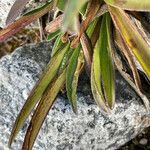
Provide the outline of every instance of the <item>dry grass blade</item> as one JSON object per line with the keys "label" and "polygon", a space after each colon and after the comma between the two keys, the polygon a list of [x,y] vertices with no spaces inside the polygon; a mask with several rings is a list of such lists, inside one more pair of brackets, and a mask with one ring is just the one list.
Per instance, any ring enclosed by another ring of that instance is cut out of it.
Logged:
{"label": "dry grass blade", "polygon": [[100,1],[98,0],[94,0],[96,1],[92,1],[90,4],[92,5],[90,5],[88,11],[87,9],[86,16],[85,15],[86,19],[82,21],[84,22],[81,23],[80,29],[79,36],[80,39],[81,35],[82,35],[89,24],[95,16],[97,13],[101,5]]}
{"label": "dry grass blade", "polygon": [[37,9],[37,11],[33,11],[32,13],[29,13],[29,15],[22,16],[22,17],[13,23],[9,25],[5,28],[1,30],[0,31],[0,42],[4,41],[5,40],[17,32],[21,29],[37,19],[45,14],[51,10],[52,10],[53,6],[53,3],[51,2],[49,2],[47,3],[40,8],[42,9]]}
{"label": "dry grass blade", "polygon": [[80,39],[80,43],[81,43],[84,54],[84,55],[86,62],[87,71],[89,74],[91,70],[92,58],[92,45],[90,40],[86,34],[84,33],[83,33]]}
{"label": "dry grass blade", "polygon": [[108,8],[106,4],[103,4],[98,11],[95,17],[94,18],[94,19],[103,15],[108,12]]}
{"label": "dry grass blade", "polygon": [[144,18],[143,17],[141,12],[128,11],[128,13],[132,15],[132,16],[140,21],[140,22],[144,27],[147,31],[148,32],[150,33],[150,26],[148,21]]}
{"label": "dry grass blade", "polygon": [[63,85],[65,81],[66,71],[66,69],[64,69],[62,73],[48,86],[42,97],[42,98],[39,103],[33,115],[26,134],[23,145],[22,150],[32,150],[32,147],[39,131],[43,123],[45,118],[53,104],[58,93]]}
{"label": "dry grass blade", "polygon": [[90,7],[89,5],[88,9],[86,13],[86,17],[85,15],[86,19],[84,20],[83,20],[80,26],[79,32],[77,37],[72,41],[71,46],[74,47],[76,46],[80,39],[80,38],[88,26],[90,22],[92,22],[93,19],[98,11],[100,7],[101,1],[97,0],[93,1],[92,0],[88,3],[90,3]]}
{"label": "dry grass blade", "polygon": [[56,31],[61,27],[63,19],[63,15],[59,15],[58,17],[49,23],[47,25],[45,29],[48,33],[51,33]]}
{"label": "dry grass blade", "polygon": [[138,31],[137,27],[133,24],[129,16],[122,10],[117,8],[111,7],[109,7],[109,10],[113,19],[115,25],[118,30],[126,43],[126,44],[129,48],[134,54],[137,59],[143,68],[147,76],[150,78],[150,46],[145,41]]}
{"label": "dry grass blade", "polygon": [[139,96],[143,101],[144,104],[148,112],[150,112],[150,104],[149,100],[136,86],[133,82],[129,75],[125,72],[123,70],[123,66],[121,61],[116,53],[115,52],[114,59],[114,60],[116,67],[122,76],[129,84]]}
{"label": "dry grass blade", "polygon": [[143,27],[143,23],[140,21],[134,18],[132,18],[133,22],[137,28],[138,31],[145,41],[146,43],[147,41],[147,43],[150,47],[150,34],[147,32],[150,32],[150,24],[148,23],[147,22],[147,26],[149,26],[149,30],[146,29],[144,25]]}
{"label": "dry grass blade", "polygon": [[7,25],[13,22],[19,15],[22,11],[25,6],[30,0],[16,0],[12,7],[11,8],[11,9],[7,17],[6,23]]}
{"label": "dry grass blade", "polygon": [[135,83],[138,89],[142,91],[141,82],[137,69],[135,63],[133,59],[133,55],[132,54],[126,45],[121,36],[119,32],[116,31],[115,39],[118,46],[127,59],[130,67],[131,67],[132,72]]}

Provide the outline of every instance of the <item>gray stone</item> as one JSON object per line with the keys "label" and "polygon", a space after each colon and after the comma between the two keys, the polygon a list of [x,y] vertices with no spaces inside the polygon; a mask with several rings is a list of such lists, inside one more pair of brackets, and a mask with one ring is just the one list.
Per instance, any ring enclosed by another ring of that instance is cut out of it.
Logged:
{"label": "gray stone", "polygon": [[10,0],[12,1],[8,0],[0,0],[0,27],[4,27],[5,25],[5,23],[6,19],[11,7],[13,4],[15,0]]}
{"label": "gray stone", "polygon": [[148,139],[144,138],[142,139],[138,142],[142,145],[147,145],[148,141]]}
{"label": "gray stone", "polygon": [[[116,77],[116,104],[114,109],[109,116],[102,114],[99,110],[93,99],[90,91],[90,87],[88,82],[88,78],[85,77],[80,81],[78,91],[78,115],[75,115],[72,111],[67,99],[65,95],[59,95],[56,100],[43,125],[37,138],[33,149],[36,150],[105,150],[103,149],[113,150],[118,148],[133,138],[145,128],[150,125],[150,114],[145,109],[140,98],[136,94],[122,78],[117,72]],[[11,129],[16,117],[30,92],[46,65],[50,58],[51,43],[42,43],[35,45],[33,44],[19,48],[12,54],[4,57],[0,60],[0,147],[7,150],[8,139],[10,135]],[[12,150],[20,150],[23,139],[29,120],[27,120],[12,146]]]}

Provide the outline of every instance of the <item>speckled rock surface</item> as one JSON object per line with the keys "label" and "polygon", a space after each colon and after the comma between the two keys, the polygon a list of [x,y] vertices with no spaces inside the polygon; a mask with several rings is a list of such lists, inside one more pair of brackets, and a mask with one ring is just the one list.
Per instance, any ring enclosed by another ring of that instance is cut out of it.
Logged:
{"label": "speckled rock surface", "polygon": [[5,22],[9,11],[15,0],[0,0],[0,27],[4,27],[5,26]]}
{"label": "speckled rock surface", "polygon": [[[91,95],[89,84],[87,82],[88,79],[84,77],[80,82],[78,93],[78,115],[73,114],[67,99],[65,95],[59,95],[44,123],[34,146],[33,150],[106,150],[113,150],[118,148],[137,135],[143,129],[150,125],[150,114],[147,113],[141,101],[123,79],[117,73],[116,80],[117,90],[116,95],[117,95],[115,108],[109,116],[105,116],[100,112]],[[39,76],[45,67],[49,59],[50,53],[51,45],[47,43],[39,43],[41,44],[25,46],[23,48],[19,48],[11,55],[7,55],[0,60],[0,150],[7,149],[7,143],[13,123],[24,102],[35,83],[38,80]],[[27,128],[28,121],[27,121],[12,146],[12,150],[20,150],[24,135]]]}

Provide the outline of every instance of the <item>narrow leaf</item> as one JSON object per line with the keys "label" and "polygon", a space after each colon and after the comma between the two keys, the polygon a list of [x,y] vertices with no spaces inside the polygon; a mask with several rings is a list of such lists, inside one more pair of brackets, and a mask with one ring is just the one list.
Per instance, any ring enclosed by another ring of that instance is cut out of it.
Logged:
{"label": "narrow leaf", "polygon": [[98,19],[95,19],[95,20],[91,22],[85,33],[84,32],[80,39],[80,44],[81,42],[82,49],[84,53],[85,60],[86,62],[85,61],[86,65],[86,70],[88,75],[90,75],[91,70],[92,58],[92,53],[93,49],[92,44],[90,39],[93,33],[98,21]]}
{"label": "narrow leaf", "polygon": [[57,52],[64,44],[62,43],[61,38],[62,35],[60,34],[57,38],[53,46],[51,54],[51,57],[53,57]]}
{"label": "narrow leaf", "polygon": [[133,82],[130,76],[130,75],[123,71],[123,66],[122,62],[116,52],[114,55],[114,60],[116,67],[120,73],[123,77],[129,84],[140,97],[143,101],[143,103],[144,103],[146,108],[149,113],[150,111],[150,105],[149,98],[147,98],[145,94],[142,93],[139,89],[140,88],[137,88],[135,84]]}
{"label": "narrow leaf", "polygon": [[96,19],[90,23],[86,31],[86,34],[89,36],[87,37],[91,37],[94,31],[94,27],[95,28],[98,21],[98,19]]}
{"label": "narrow leaf", "polygon": [[50,41],[54,39],[59,35],[60,35],[61,31],[60,33],[60,30],[56,30],[58,31],[52,33],[48,35],[47,40]]}
{"label": "narrow leaf", "polygon": [[120,33],[129,49],[133,52],[139,62],[143,68],[148,77],[150,78],[150,47],[142,37],[135,26],[134,25],[129,17],[123,10],[112,7],[109,7],[109,11],[110,11],[115,25]]}
{"label": "narrow leaf", "polygon": [[133,55],[132,54],[126,45],[121,36],[119,32],[116,31],[116,35],[115,33],[116,37],[115,35],[115,40],[119,48],[124,55],[127,59],[130,67],[132,71],[133,76],[135,83],[135,84],[139,90],[143,89],[141,87],[141,83],[137,68],[136,69],[136,65],[133,59]]}
{"label": "narrow leaf", "polygon": [[[72,88],[71,101],[77,103],[77,93],[78,79],[83,67],[84,67],[84,56],[82,52],[80,52],[78,59],[77,68],[76,66],[76,71],[75,71],[72,83]],[[74,111],[76,114],[77,112],[77,107],[75,104]]]}
{"label": "narrow leaf", "polygon": [[73,97],[72,98],[74,87],[76,92],[76,88],[77,87],[73,86],[75,72],[77,68],[79,54],[80,52],[81,47],[80,45],[75,49],[74,50],[74,51],[70,59],[69,64],[67,68],[66,81],[66,86],[68,99],[69,99],[72,106],[73,111],[76,113],[77,111],[77,101],[76,97],[77,96]]}
{"label": "narrow leaf", "polygon": [[30,0],[16,0],[12,7],[11,8],[11,9],[7,17],[6,23],[7,25],[11,23],[17,18],[24,8],[25,6]]}
{"label": "narrow leaf", "polygon": [[107,112],[107,113],[109,112],[109,108],[106,105],[104,97],[102,90],[101,83],[101,76],[100,61],[100,46],[101,42],[100,38],[99,38],[94,49],[93,59],[91,71],[91,87],[93,95],[94,98],[97,104],[100,108],[101,111],[103,112]]}
{"label": "narrow leaf", "polygon": [[57,5],[57,6],[59,10],[64,11],[65,9],[66,3],[69,1],[67,0],[58,0]]}
{"label": "narrow leaf", "polygon": [[106,3],[112,6],[120,8],[127,10],[144,11],[150,11],[150,0],[142,0],[144,1],[138,0],[105,0]]}
{"label": "narrow leaf", "polygon": [[83,33],[80,39],[80,44],[81,42],[83,53],[84,51],[84,55],[86,62],[86,69],[89,74],[90,74],[92,61],[92,45],[90,40],[88,36],[84,33]]}
{"label": "narrow leaf", "polygon": [[94,17],[98,11],[102,2],[101,0],[96,0],[92,1],[92,0],[91,1],[89,8],[86,13],[86,19],[84,20],[83,21],[81,24],[79,36],[80,38],[81,36],[84,32],[87,27]]}
{"label": "narrow leaf", "polygon": [[114,68],[112,60],[112,50],[110,40],[110,32],[111,19],[109,14],[108,13],[104,15],[102,22],[100,34],[100,41],[99,45],[100,53],[100,62],[101,78],[102,86],[103,84],[104,93],[106,101],[111,109],[113,108],[115,101],[115,85]]}
{"label": "narrow leaf", "polygon": [[102,112],[103,113],[109,113],[110,111],[108,107],[106,106],[104,97],[103,96],[102,90],[100,86],[97,84],[101,84],[99,82],[99,78],[97,78],[97,73],[95,72],[98,72],[93,70],[95,70],[94,68],[95,64],[93,63],[91,71],[91,87],[93,95],[94,98],[97,104]]}
{"label": "narrow leaf", "polygon": [[12,142],[22,126],[28,116],[34,107],[41,97],[43,93],[47,87],[48,85],[52,80],[55,76],[58,70],[63,58],[65,53],[68,51],[69,47],[70,44],[67,44],[62,50],[58,51],[56,55],[53,57],[51,59],[43,75],[39,81],[35,86],[28,98],[19,114],[17,118],[13,127],[9,142],[9,144],[10,146]]}
{"label": "narrow leaf", "polygon": [[59,15],[58,17],[49,23],[47,25],[45,29],[48,33],[56,32],[61,26],[62,24],[63,19],[63,15]]}
{"label": "narrow leaf", "polygon": [[10,37],[21,29],[28,25],[29,24],[42,16],[51,10],[52,10],[53,6],[53,3],[51,2],[47,2],[46,4],[41,7],[41,8],[36,10],[30,14],[31,13],[24,15],[26,16],[23,16],[19,19],[13,23],[9,25],[5,28],[1,30],[0,31],[0,42],[4,41],[5,40]]}
{"label": "narrow leaf", "polygon": [[41,127],[44,121],[44,120],[53,104],[58,93],[63,85],[65,81],[66,71],[66,69],[64,69],[62,73],[48,86],[42,97],[42,98],[39,103],[33,115],[28,128],[27,131],[24,141],[22,149],[25,150],[31,150],[33,146],[34,142]]}

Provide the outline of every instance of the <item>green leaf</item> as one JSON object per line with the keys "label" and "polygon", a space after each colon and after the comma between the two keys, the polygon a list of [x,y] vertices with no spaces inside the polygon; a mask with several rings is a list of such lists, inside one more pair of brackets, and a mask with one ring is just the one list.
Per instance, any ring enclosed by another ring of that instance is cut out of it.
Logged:
{"label": "green leaf", "polygon": [[[78,59],[81,47],[79,44],[78,46],[75,50],[74,48],[74,51],[70,59],[69,64],[67,68],[66,81],[66,86],[68,99],[69,99],[72,106],[73,111],[76,113],[77,111],[77,98],[75,92],[76,94],[77,84],[77,83],[79,72],[77,65],[78,65]],[[75,74],[76,70],[77,72],[75,76]]]}
{"label": "green leaf", "polygon": [[[101,111],[107,113],[109,112],[109,108],[106,106],[104,97],[103,96],[102,90],[100,84],[99,86],[100,82],[98,76],[98,74],[96,70],[94,69],[96,65],[97,64],[93,63],[91,73],[91,87],[93,96],[95,100]],[[95,57],[94,61],[97,62]],[[97,70],[99,70],[98,68]]]}
{"label": "green leaf", "polygon": [[57,5],[57,6],[59,10],[64,11],[65,9],[66,3],[69,1],[67,0],[58,0]]}
{"label": "green leaf", "polygon": [[44,120],[53,104],[58,93],[63,85],[64,85],[66,73],[66,69],[64,69],[62,73],[50,84],[49,85],[43,95],[42,98],[39,103],[33,115],[28,128],[27,131],[24,141],[22,149],[25,150],[31,150],[33,146],[34,142],[41,127],[44,121]]}
{"label": "green leaf", "polygon": [[69,60],[71,57],[74,51],[74,49],[70,48],[65,54],[61,64],[58,71],[58,75],[61,71],[62,72],[63,69],[64,71],[64,68],[68,65],[69,61]]}
{"label": "green leaf", "polygon": [[94,0],[96,1],[91,1],[89,2],[89,6],[87,6],[87,8],[85,16],[86,17],[82,22],[80,27],[80,31],[78,37],[79,39],[81,36],[87,28],[90,23],[91,21],[92,23],[92,21],[96,15],[98,11],[99,10],[102,3],[102,0]]}
{"label": "green leaf", "polygon": [[62,24],[63,31],[65,31],[69,28],[73,28],[74,26],[75,20],[78,15],[79,11],[83,5],[84,5],[87,0],[71,0],[66,4],[66,8],[64,13],[63,26]]}
{"label": "green leaf", "polygon": [[46,69],[43,74],[43,75],[39,81],[35,86],[28,98],[19,114],[17,118],[13,127],[9,142],[9,144],[10,146],[12,142],[22,126],[23,126],[23,124],[30,113],[41,97],[43,93],[47,87],[48,85],[52,80],[55,76],[59,68],[63,58],[65,54],[68,50],[70,45],[70,42],[69,44],[65,44],[67,45],[62,49],[56,53],[54,57],[52,57]]}
{"label": "green leaf", "polygon": [[144,1],[138,0],[104,0],[106,3],[112,6],[120,8],[127,10],[144,11],[150,11],[150,0],[142,0]]}
{"label": "green leaf", "polygon": [[91,71],[91,87],[93,95],[94,98],[97,104],[101,109],[103,112],[107,112],[107,113],[109,112],[109,108],[107,107],[105,103],[105,99],[102,91],[101,82],[101,75],[100,60],[100,51],[101,39],[99,38],[94,49],[93,59]]}
{"label": "green leaf", "polygon": [[87,7],[88,2],[87,4],[87,2],[85,3],[84,4],[79,11],[79,12],[82,16],[83,17],[84,17]]}
{"label": "green leaf", "polygon": [[64,44],[61,39],[61,35],[62,37],[61,33],[57,38],[53,46],[51,54],[51,57],[53,57],[61,47],[61,46],[65,45]]}
{"label": "green leaf", "polygon": [[98,19],[95,19],[95,20],[91,22],[86,31],[86,34],[89,36],[87,37],[91,37],[93,33],[95,28],[98,21]]}
{"label": "green leaf", "polygon": [[57,31],[49,34],[47,38],[48,41],[50,41],[54,39],[59,35],[60,35],[60,30],[57,30]]}
{"label": "green leaf", "polygon": [[26,15],[21,17],[21,18],[17,20],[13,23],[9,25],[5,28],[1,30],[0,31],[0,42],[4,41],[5,40],[17,32],[21,29],[28,25],[29,24],[42,16],[51,10],[52,10],[53,6],[53,2],[47,2],[43,7],[42,5],[42,9],[38,9],[35,11],[31,13],[26,14]]}
{"label": "green leaf", "polygon": [[102,83],[104,91],[105,98],[110,108],[113,108],[115,101],[115,85],[114,68],[112,60],[112,51],[110,37],[110,33],[111,19],[109,14],[107,12],[103,17],[102,22],[100,34],[100,41],[99,45],[100,53],[100,63],[101,77],[102,81],[100,80]]}
{"label": "green leaf", "polygon": [[150,78],[150,47],[142,37],[138,31],[137,27],[134,25],[130,18],[123,10],[112,7],[109,7],[109,10],[111,14],[115,25],[118,30],[123,38],[126,44],[131,51],[135,56],[143,68],[147,76]]}

